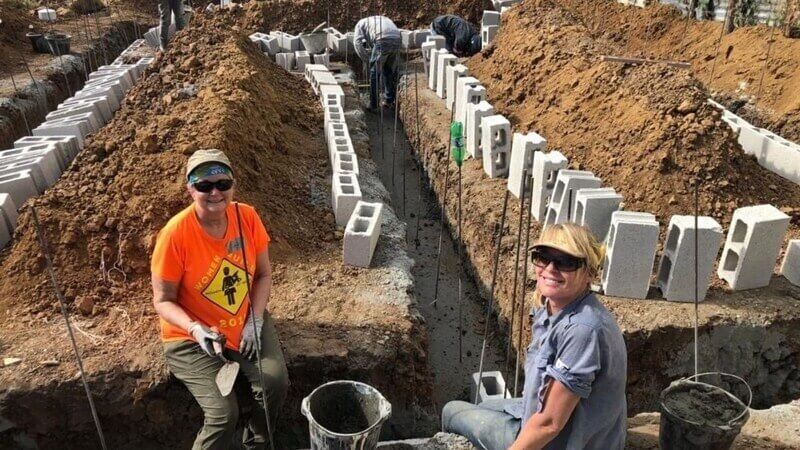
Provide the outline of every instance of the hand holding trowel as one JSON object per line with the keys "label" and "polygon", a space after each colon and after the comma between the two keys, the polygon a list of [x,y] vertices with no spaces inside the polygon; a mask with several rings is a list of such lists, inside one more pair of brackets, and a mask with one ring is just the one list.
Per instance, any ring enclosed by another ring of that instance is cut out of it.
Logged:
{"label": "hand holding trowel", "polygon": [[240,367],[239,363],[228,359],[224,355],[224,351],[225,335],[221,334],[216,327],[212,327],[212,331],[218,333],[220,337],[219,340],[214,340],[213,344],[216,355],[222,360],[223,364],[218,373],[215,380],[220,393],[224,396],[228,396],[232,390]]}

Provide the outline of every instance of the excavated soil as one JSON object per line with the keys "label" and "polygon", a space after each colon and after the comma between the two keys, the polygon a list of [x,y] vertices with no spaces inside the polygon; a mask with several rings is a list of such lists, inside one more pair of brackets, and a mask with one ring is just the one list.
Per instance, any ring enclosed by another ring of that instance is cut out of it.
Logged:
{"label": "excavated soil", "polygon": [[75,326],[78,341],[103,422],[113,448],[185,448],[202,422],[197,406],[182,386],[168,378],[161,354],[149,280],[149,256],[157,233],[170,217],[190,202],[181,177],[187,156],[199,148],[220,148],[231,157],[237,172],[237,198],[256,207],[271,235],[274,287],[269,307],[284,345],[292,386],[279,427],[290,442],[306,439],[298,401],[325,380],[340,378],[360,379],[376,386],[399,408],[429,397],[425,332],[404,291],[396,297],[386,271],[341,267],[341,238],[330,210],[327,152],[321,133],[321,107],[305,84],[267,60],[238,27],[243,12],[231,10],[210,17],[198,16],[166,54],[159,55],[109,124],[93,137],[55,186],[23,207],[13,243],[0,254],[0,306],[7,316],[0,331],[1,354],[21,358],[22,363],[0,370],[0,415],[37,440],[41,448],[56,448],[68,441],[73,448],[94,447],[96,442],[63,324],[33,228],[30,204],[36,207]]}
{"label": "excavated soil", "polygon": [[633,56],[684,61],[691,63],[693,76],[708,87],[713,96],[723,101],[729,108],[749,121],[796,142],[800,140],[800,39],[790,39],[764,25],[738,28],[729,34],[721,36],[721,22],[686,20],[674,7],[656,3],[644,9],[626,7],[618,3],[599,0],[559,0],[558,4],[567,11],[593,35],[613,42],[617,48],[617,55]]}

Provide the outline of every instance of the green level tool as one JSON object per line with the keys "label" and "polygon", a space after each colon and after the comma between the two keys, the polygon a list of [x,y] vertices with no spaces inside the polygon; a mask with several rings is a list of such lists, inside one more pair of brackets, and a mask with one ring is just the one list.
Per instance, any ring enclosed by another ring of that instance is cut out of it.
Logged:
{"label": "green level tool", "polygon": [[450,130],[452,156],[458,166],[461,167],[464,157],[463,126],[461,122],[456,121],[451,123]]}

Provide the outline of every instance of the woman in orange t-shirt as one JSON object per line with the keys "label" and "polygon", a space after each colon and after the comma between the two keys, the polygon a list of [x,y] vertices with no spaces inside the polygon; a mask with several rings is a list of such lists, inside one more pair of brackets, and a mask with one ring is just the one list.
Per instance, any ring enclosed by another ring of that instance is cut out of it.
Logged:
{"label": "woman in orange t-shirt", "polygon": [[[238,448],[241,444],[233,441],[239,412],[236,394],[222,395],[214,379],[224,363],[212,344],[224,342],[223,354],[229,360],[237,362],[250,385],[257,405],[244,433],[243,448],[262,448],[268,437],[268,430],[262,404],[262,396],[266,395],[270,424],[273,424],[285,398],[288,385],[287,369],[273,322],[266,309],[271,287],[271,271],[268,249],[270,238],[258,215],[251,206],[233,202],[234,180],[230,160],[220,150],[199,150],[190,157],[187,166],[187,189],[194,202],[173,217],[159,233],[151,261],[154,307],[159,316],[165,358],[172,373],[186,385],[203,410],[206,419],[193,445],[194,450]],[[265,385],[262,390],[256,358],[256,346],[260,342],[260,363]],[[251,300],[255,320],[249,317]]]}

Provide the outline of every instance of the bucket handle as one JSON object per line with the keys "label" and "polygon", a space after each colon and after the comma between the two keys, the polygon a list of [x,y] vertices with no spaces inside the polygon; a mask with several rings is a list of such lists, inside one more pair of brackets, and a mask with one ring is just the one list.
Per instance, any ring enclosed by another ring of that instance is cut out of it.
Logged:
{"label": "bucket handle", "polygon": [[[715,387],[722,390],[728,394],[733,396],[733,394],[718,386],[709,385],[708,383],[704,383],[698,380],[699,377],[707,375],[725,375],[739,380],[746,386],[748,393],[748,401],[743,410],[738,416],[728,421],[728,423],[736,422],[744,416],[748,411],[752,403],[753,395],[750,385],[743,378],[733,374],[718,372],[705,372],[685,377],[680,380],[689,380]],[[674,412],[670,411],[662,401],[662,406],[671,414],[675,415]],[[697,423],[686,420],[689,422],[698,425]]]}

